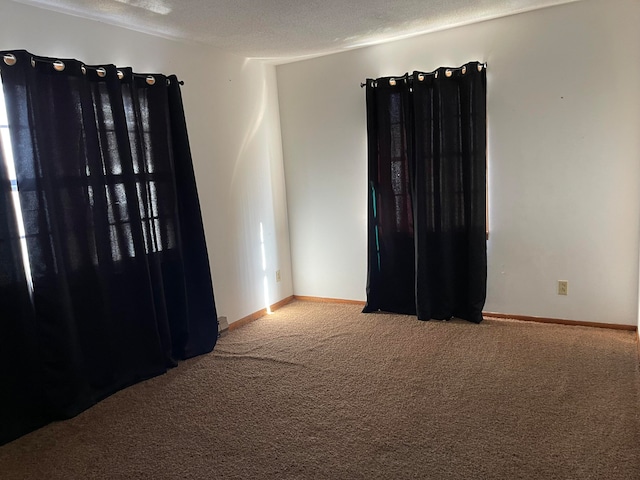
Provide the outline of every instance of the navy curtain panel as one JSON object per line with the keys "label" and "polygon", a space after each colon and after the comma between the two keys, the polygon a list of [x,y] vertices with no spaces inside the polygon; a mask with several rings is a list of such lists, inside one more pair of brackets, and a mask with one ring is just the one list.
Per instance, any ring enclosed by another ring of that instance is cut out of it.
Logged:
{"label": "navy curtain panel", "polygon": [[[25,51],[0,51],[0,68],[15,166],[15,179],[10,175],[4,161],[0,165],[0,417],[0,445],[53,420],[71,417],[121,388],[165,372],[179,360],[212,351],[218,335],[216,307],[179,83],[175,76],[139,74],[112,65],[88,66],[77,60],[37,57]],[[20,212],[14,206],[15,196],[19,199]]]}
{"label": "navy curtain panel", "polygon": [[402,76],[367,79],[366,86],[368,149],[368,255],[367,300],[364,312],[384,311],[415,315],[421,320],[460,318],[480,323],[486,296],[487,264],[486,231],[486,70],[481,63],[471,62],[459,68],[441,68],[434,72],[416,72]]}

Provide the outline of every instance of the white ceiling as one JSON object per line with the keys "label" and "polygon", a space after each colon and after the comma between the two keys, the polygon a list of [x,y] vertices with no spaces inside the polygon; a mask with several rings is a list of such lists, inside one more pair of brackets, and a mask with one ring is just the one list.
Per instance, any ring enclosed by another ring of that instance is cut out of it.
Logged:
{"label": "white ceiling", "polygon": [[316,56],[494,18],[578,0],[13,0],[18,2],[95,20],[159,36],[207,44],[244,57],[270,58],[279,63],[309,56]]}

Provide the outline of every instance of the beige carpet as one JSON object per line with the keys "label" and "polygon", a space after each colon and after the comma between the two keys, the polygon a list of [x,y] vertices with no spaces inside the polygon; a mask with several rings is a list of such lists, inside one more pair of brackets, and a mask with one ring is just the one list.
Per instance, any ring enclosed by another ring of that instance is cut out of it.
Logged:
{"label": "beige carpet", "polygon": [[181,479],[640,479],[640,380],[634,332],[486,319],[480,326],[460,321],[423,323],[405,315],[360,314],[357,306],[294,302],[273,314],[224,336],[212,354],[187,361],[171,372],[118,393],[69,421],[55,423],[0,448],[0,479],[121,479],[130,478]]}

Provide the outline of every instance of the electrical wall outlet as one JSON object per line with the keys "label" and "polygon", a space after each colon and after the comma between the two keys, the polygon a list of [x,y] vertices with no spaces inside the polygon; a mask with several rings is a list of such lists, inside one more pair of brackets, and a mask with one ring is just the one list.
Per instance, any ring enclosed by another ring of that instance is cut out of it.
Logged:
{"label": "electrical wall outlet", "polygon": [[564,296],[568,295],[568,281],[564,280],[559,280],[558,283],[558,295],[564,295]]}
{"label": "electrical wall outlet", "polygon": [[281,280],[281,275],[280,270],[277,270],[275,274],[276,278],[276,282],[280,282]]}

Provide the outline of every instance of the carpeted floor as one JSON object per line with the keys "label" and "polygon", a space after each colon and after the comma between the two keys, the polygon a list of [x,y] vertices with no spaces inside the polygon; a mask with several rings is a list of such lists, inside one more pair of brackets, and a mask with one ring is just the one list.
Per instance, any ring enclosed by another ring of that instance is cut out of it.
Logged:
{"label": "carpeted floor", "polygon": [[220,339],[214,353],[184,362],[167,374],[123,390],[71,420],[55,423],[0,448],[0,478],[5,479],[393,479],[640,479],[640,379],[634,332],[493,320],[476,325],[461,321],[421,322],[412,317],[386,314],[359,314],[359,306],[295,302]]}

